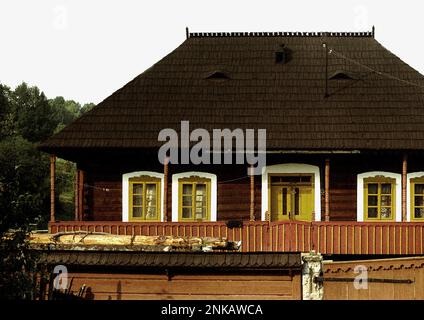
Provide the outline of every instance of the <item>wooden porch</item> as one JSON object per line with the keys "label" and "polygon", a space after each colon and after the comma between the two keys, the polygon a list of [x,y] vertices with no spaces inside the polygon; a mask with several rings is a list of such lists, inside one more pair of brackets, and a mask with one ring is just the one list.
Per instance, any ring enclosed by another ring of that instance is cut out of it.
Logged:
{"label": "wooden porch", "polygon": [[364,222],[299,222],[291,221],[285,222],[243,221],[242,226],[230,228],[225,222],[159,222],[139,223],[100,221],[59,221],[49,223],[49,231],[53,233],[71,231],[105,232],[114,234],[135,235],[209,236],[214,237],[225,237],[231,241],[242,241],[241,251],[246,252],[274,251],[285,252],[306,252],[314,250],[323,254],[374,255],[424,255],[424,223],[398,222],[394,223]]}

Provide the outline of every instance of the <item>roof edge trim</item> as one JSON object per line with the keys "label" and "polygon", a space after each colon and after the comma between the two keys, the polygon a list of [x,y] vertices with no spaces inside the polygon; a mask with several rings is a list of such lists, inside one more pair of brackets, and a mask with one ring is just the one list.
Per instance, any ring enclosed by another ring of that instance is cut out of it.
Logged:
{"label": "roof edge trim", "polygon": [[188,33],[188,38],[216,37],[282,37],[280,36],[287,37],[374,37],[374,31],[369,31],[365,32],[192,32]]}

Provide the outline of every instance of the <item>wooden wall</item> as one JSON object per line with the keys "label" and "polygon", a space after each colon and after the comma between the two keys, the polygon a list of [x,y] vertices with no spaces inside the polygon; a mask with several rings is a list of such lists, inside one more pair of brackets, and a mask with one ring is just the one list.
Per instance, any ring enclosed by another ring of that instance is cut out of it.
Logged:
{"label": "wooden wall", "polygon": [[[322,212],[322,219],[324,219],[324,165],[326,156],[330,158],[330,221],[356,221],[356,180],[357,174],[368,171],[386,171],[401,173],[402,163],[402,156],[398,154],[381,155],[371,154],[319,155],[270,155],[267,159],[267,165],[293,162],[310,164],[319,166],[321,174]],[[125,163],[107,159],[78,163],[79,167],[86,172],[86,185],[84,204],[86,220],[109,221],[120,221],[122,212],[122,173],[145,170],[163,172],[163,166],[158,163],[155,155],[151,155],[152,160],[148,162],[144,159]],[[203,166],[175,165],[170,164],[169,169],[168,198],[168,221],[171,221],[171,180],[172,174],[187,171],[203,171],[217,174],[218,180],[218,220],[242,219],[249,220],[250,187],[246,166],[238,165]],[[255,176],[255,219],[261,219],[261,176]],[[423,170],[422,159],[410,156],[408,166],[409,172]]]}
{"label": "wooden wall", "polygon": [[97,300],[139,300],[143,299],[158,300],[165,299],[169,300],[178,299],[186,299],[190,300],[201,299],[205,300],[210,299],[258,299],[301,299],[301,277],[299,272],[291,275],[286,272],[265,272],[257,271],[253,273],[237,272],[229,273],[219,273],[215,272],[207,273],[174,274],[169,278],[166,274],[143,273],[132,274],[128,273],[96,273],[92,272],[76,273],[67,273],[72,284],[71,291],[77,292],[84,283],[87,289],[83,298]]}
{"label": "wooden wall", "polygon": [[390,259],[337,262],[332,262],[324,263],[324,278],[355,278],[359,274],[354,272],[355,266],[362,265],[368,270],[368,277],[378,279],[411,280],[414,283],[380,283],[368,282],[368,288],[359,290],[355,288],[353,282],[328,282],[324,281],[324,300],[403,300],[407,299],[424,300],[424,257],[411,257],[409,258],[394,258]]}

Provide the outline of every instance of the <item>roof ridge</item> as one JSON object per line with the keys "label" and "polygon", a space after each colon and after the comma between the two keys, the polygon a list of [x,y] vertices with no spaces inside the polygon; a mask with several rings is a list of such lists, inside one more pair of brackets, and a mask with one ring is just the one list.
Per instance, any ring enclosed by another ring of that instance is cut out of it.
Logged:
{"label": "roof ridge", "polygon": [[189,38],[194,37],[251,37],[276,37],[280,36],[289,37],[320,37],[324,36],[329,37],[374,37],[374,31],[368,31],[366,32],[191,32],[187,33]]}

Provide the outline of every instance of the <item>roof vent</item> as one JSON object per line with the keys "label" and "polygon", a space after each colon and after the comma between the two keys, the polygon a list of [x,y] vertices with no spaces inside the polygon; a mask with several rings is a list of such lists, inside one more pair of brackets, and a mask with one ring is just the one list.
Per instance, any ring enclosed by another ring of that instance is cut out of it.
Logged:
{"label": "roof vent", "polygon": [[356,78],[353,74],[342,70],[338,70],[336,71],[330,75],[329,79],[332,80],[355,80]]}
{"label": "roof vent", "polygon": [[285,44],[280,44],[282,45],[278,45],[275,51],[275,63],[278,64],[284,64],[291,60],[291,50],[289,50],[286,46],[285,48]]}
{"label": "roof vent", "polygon": [[224,81],[230,79],[230,78],[227,73],[226,73],[222,71],[218,71],[218,70],[210,73],[204,78],[206,79],[216,81]]}

